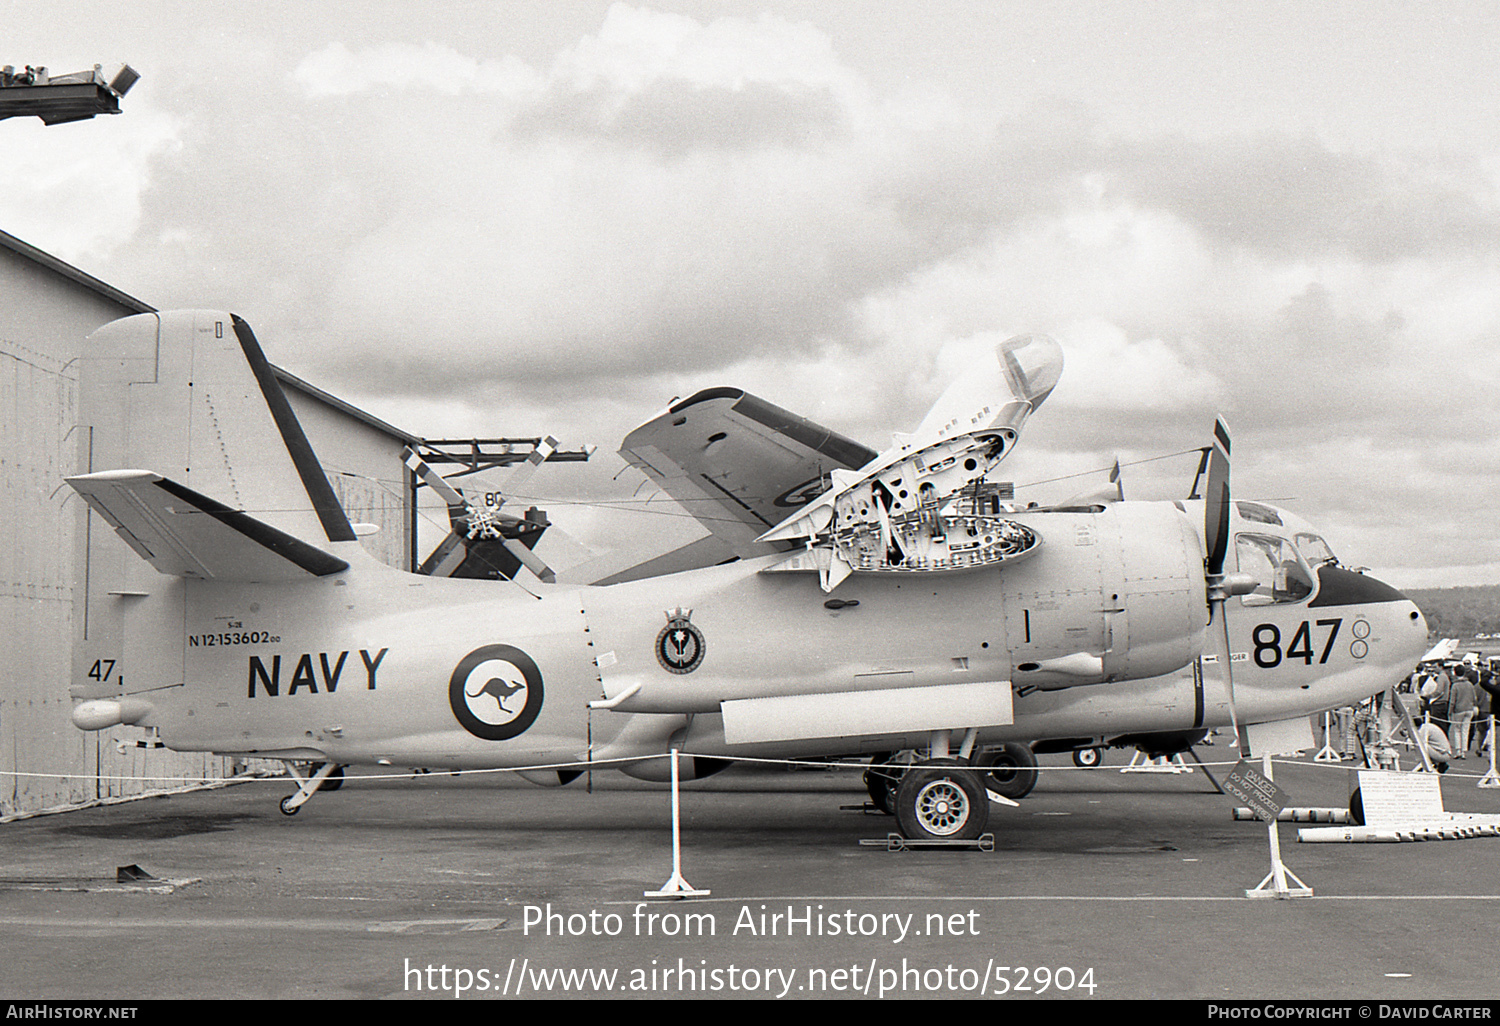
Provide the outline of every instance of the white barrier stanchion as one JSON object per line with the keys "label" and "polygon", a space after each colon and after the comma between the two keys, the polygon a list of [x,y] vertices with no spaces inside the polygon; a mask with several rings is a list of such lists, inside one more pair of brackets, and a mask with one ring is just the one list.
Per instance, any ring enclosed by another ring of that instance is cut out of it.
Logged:
{"label": "white barrier stanchion", "polygon": [[1495,734],[1496,724],[1495,716],[1491,714],[1489,718],[1489,730],[1486,742],[1489,748],[1490,762],[1488,773],[1476,784],[1480,788],[1500,788],[1500,773],[1497,773],[1496,760],[1496,738]]}
{"label": "white barrier stanchion", "polygon": [[654,891],[644,891],[644,896],[650,898],[676,898],[706,896],[710,894],[710,890],[693,888],[683,877],[681,873],[679,784],[678,762],[679,750],[674,747],[671,751],[671,788],[673,868],[671,876],[661,889]]}
{"label": "white barrier stanchion", "polygon": [[1180,753],[1170,758],[1166,756],[1149,757],[1137,750],[1129,765],[1120,769],[1120,773],[1164,773],[1175,774],[1192,773],[1193,769],[1185,764]]}
{"label": "white barrier stanchion", "polygon": [[[1283,863],[1281,855],[1277,818],[1273,818],[1267,825],[1272,869],[1256,888],[1244,891],[1247,898],[1272,897],[1282,899],[1313,896],[1314,891]],[[1268,751],[1263,757],[1262,773],[1267,781],[1274,783],[1271,756]]]}
{"label": "white barrier stanchion", "polygon": [[1314,755],[1314,760],[1318,762],[1342,762],[1342,757],[1341,753],[1334,751],[1330,743],[1330,711],[1325,710],[1322,715],[1323,725],[1323,747]]}

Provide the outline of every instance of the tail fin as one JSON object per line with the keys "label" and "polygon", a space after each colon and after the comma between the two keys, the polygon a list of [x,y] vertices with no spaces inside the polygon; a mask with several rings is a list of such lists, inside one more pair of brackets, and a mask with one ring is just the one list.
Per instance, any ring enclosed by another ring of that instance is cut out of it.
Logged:
{"label": "tail fin", "polygon": [[[77,600],[72,694],[78,698],[110,698],[184,684],[183,631],[187,578],[270,581],[308,580],[344,569],[344,561],[322,550],[331,541],[355,541],[355,536],[248,324],[225,312],[185,311],[136,315],[106,325],[88,337],[79,373],[80,468],[87,472],[70,482],[97,511],[79,536],[81,579]],[[100,531],[97,517],[115,531]]]}
{"label": "tail fin", "polygon": [[80,391],[88,472],[144,467],[313,545],[357,539],[249,325],[234,315],[209,311],[178,311],[143,314],[112,322],[90,336],[81,374]]}

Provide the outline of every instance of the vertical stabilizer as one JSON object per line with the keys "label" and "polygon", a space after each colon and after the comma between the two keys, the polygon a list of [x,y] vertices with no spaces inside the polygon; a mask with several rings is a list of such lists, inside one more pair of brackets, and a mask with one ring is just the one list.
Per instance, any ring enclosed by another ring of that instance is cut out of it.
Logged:
{"label": "vertical stabilizer", "polygon": [[[318,550],[332,541],[353,541],[356,537],[248,325],[233,315],[206,310],[138,314],[106,325],[87,338],[79,377],[79,467],[87,474],[127,470],[150,471],[223,506],[227,513],[238,511]],[[75,620],[82,635],[74,649],[74,696],[82,698],[115,697],[182,685],[184,675],[183,623],[186,583],[137,558],[98,514],[91,513],[82,542],[81,580],[75,594]]]}
{"label": "vertical stabilizer", "polygon": [[138,468],[158,473],[312,544],[355,540],[354,533],[249,326],[235,315],[211,311],[177,311],[137,315],[107,324],[90,336],[79,383],[87,472]]}

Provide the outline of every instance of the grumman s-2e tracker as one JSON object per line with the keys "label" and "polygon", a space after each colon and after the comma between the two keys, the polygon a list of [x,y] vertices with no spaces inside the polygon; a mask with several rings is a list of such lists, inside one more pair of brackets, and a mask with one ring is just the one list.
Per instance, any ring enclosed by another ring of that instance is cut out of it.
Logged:
{"label": "grumman s-2e tracker", "polygon": [[622,453],[703,520],[715,535],[674,558],[697,567],[652,576],[672,559],[594,585],[424,577],[384,566],[364,551],[247,324],[232,315],[201,311],[134,315],[93,334],[81,374],[81,416],[90,472],[68,480],[126,544],[91,526],[86,614],[73,722],[88,731],[124,723],[154,728],[167,748],[286,760],[301,787],[281,805],[290,814],[350,764],[451,769],[518,767],[534,783],[565,784],[595,767],[664,780],[672,748],[688,753],[683,775],[702,777],[741,757],[845,756],[915,750],[921,758],[883,770],[870,787],[911,838],[975,838],[988,823],[987,764],[1107,741],[1179,750],[1213,727],[1282,721],[1361,699],[1400,679],[1426,647],[1426,627],[1414,604],[1384,583],[1340,567],[1314,531],[1275,508],[1229,501],[1227,435],[1219,433],[1203,502],[1099,501],[1059,508],[1010,510],[982,482],[1059,380],[1063,356],[1053,340],[1027,335],[999,345],[994,364],[972,368],[918,429],[881,455],[736,390],[699,392],[630,434]]}

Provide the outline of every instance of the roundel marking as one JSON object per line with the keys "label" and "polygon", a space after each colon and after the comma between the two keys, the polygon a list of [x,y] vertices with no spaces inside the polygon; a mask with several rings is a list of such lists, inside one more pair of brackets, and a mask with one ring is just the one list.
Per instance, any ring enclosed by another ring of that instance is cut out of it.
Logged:
{"label": "roundel marking", "polygon": [[456,719],[469,733],[486,740],[498,741],[516,737],[530,727],[540,712],[544,699],[542,677],[534,661],[517,647],[502,644],[485,646],[471,652],[462,659],[451,675],[449,691],[450,706]]}
{"label": "roundel marking", "polygon": [[822,494],[826,489],[820,476],[793,487],[775,498],[773,502],[774,506],[785,508],[795,507],[808,504]]}

